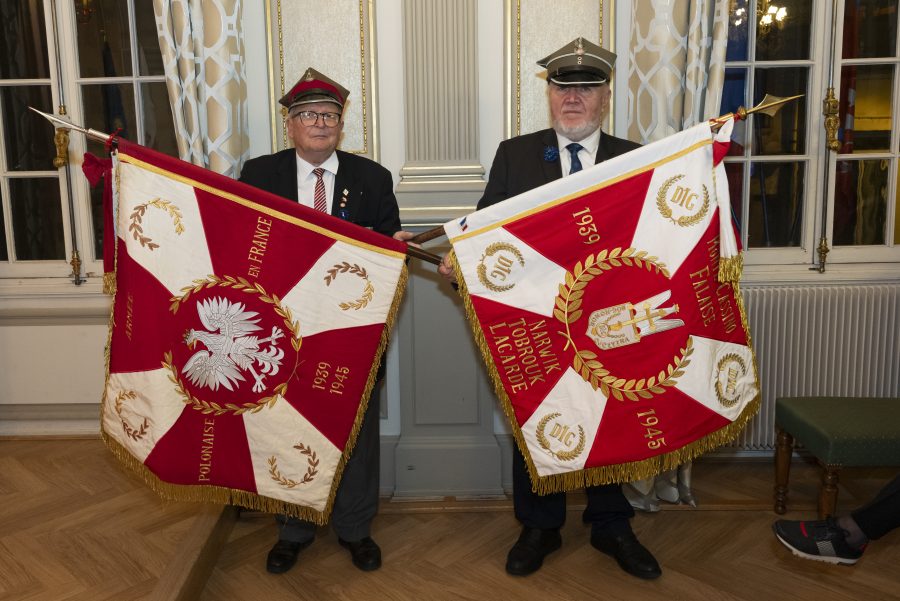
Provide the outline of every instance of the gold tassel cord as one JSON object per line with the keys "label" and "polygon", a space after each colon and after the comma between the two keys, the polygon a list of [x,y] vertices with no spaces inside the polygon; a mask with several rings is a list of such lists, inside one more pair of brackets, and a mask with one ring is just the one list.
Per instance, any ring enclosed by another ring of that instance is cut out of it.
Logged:
{"label": "gold tassel cord", "polygon": [[719,263],[718,282],[723,283],[730,282],[735,283],[741,280],[743,268],[743,254],[741,253],[735,256],[727,258],[723,257],[719,259]]}

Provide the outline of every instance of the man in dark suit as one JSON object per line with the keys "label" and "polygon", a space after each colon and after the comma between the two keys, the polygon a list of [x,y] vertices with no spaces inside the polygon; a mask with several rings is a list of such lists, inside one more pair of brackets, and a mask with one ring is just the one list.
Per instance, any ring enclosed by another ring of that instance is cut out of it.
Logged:
{"label": "man in dark suit", "polygon": [[[370,159],[336,150],[343,127],[343,108],[349,91],[311,67],[279,102],[288,109],[287,132],[295,148],[249,160],[242,169],[241,181],[400,240],[407,240],[414,234],[402,231],[390,172]],[[371,523],[377,511],[379,480],[379,415],[377,403],[369,403],[353,452],[346,465],[334,501],[331,523],[341,545],[349,550],[354,565],[363,571],[375,570],[381,566],[381,550],[371,537]],[[284,515],[278,515],[279,539],[267,555],[267,571],[279,574],[290,569],[296,562],[299,552],[311,544],[315,535],[315,524]]]}
{"label": "man in dark suit", "polygon": [[[582,38],[578,38],[537,63],[548,70],[548,97],[553,128],[520,136],[501,142],[495,156],[485,191],[476,208],[481,209],[527,191],[638,147],[635,143],[602,132],[600,126],[608,111],[611,93],[608,83],[616,55]],[[524,458],[517,448],[513,454],[513,488],[515,515],[524,527],[519,538],[508,554],[506,569],[512,575],[527,575],[539,569],[547,555],[561,546],[560,530],[567,514],[565,492],[540,496],[533,491]],[[640,578],[653,579],[661,574],[660,567],[650,552],[639,543],[631,529],[629,520],[635,513],[618,485],[587,487],[587,505],[582,519],[591,525],[591,543],[598,550],[613,557],[625,571]],[[446,255],[438,271],[446,277],[452,278],[452,269]]]}

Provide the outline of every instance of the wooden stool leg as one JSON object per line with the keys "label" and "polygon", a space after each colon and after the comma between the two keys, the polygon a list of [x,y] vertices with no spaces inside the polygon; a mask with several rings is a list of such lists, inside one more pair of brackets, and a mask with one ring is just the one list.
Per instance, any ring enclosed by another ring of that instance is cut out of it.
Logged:
{"label": "wooden stool leg", "polygon": [[793,448],[793,438],[789,433],[779,428],[777,430],[777,439],[775,459],[775,469],[776,467],[774,494],[774,511],[778,514],[784,514],[786,511],[786,505],[790,467]]}
{"label": "wooden stool leg", "polygon": [[835,512],[838,492],[839,472],[839,467],[823,465],[822,484],[820,491],[818,505],[818,515],[820,520],[825,518],[834,516]]}

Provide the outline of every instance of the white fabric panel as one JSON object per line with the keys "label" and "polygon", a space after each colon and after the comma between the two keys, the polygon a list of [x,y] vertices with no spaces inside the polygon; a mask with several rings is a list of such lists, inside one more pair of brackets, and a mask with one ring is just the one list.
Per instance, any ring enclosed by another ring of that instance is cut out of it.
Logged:
{"label": "white fabric panel", "polygon": [[[161,368],[153,371],[112,373],[109,377],[106,389],[106,397],[101,418],[103,422],[103,431],[118,442],[140,461],[144,461],[158,442],[168,431],[181,415],[186,405],[177,395],[172,394],[173,385],[169,378],[170,373],[167,369]],[[125,434],[122,421],[126,421],[132,429],[138,430],[143,422],[146,417],[150,425],[145,436],[136,441]],[[121,397],[121,414],[116,412],[116,399],[124,392],[135,393],[135,398]]]}
{"label": "white fabric panel", "polygon": [[[290,308],[300,323],[301,335],[306,336],[329,330],[384,323],[393,302],[397,282],[402,270],[397,267],[403,262],[403,258],[389,256],[337,241],[318,260],[302,279],[282,299],[283,304]],[[358,275],[349,272],[339,273],[326,284],[328,271],[345,263],[364,269],[369,282],[373,285],[372,299],[365,306],[358,309],[342,309],[340,303],[354,303],[363,297],[366,281]]]}
{"label": "white fabric panel", "polygon": [[[545,398],[541,405],[521,428],[522,433],[532,451],[532,459],[539,476],[546,476],[583,468],[593,444],[608,399],[599,390],[593,391],[588,383],[572,369],[568,369]],[[545,450],[537,452],[541,447],[537,440],[537,430],[542,419],[553,413],[561,413],[544,426],[544,437],[550,437],[554,422],[567,427],[576,433],[570,445],[566,446],[554,438],[548,438],[554,451],[570,451],[575,448],[580,438],[578,426],[582,428],[585,438],[584,449],[579,456],[567,461],[563,461]],[[585,402],[576,407],[569,407],[572,398],[589,398],[591,402]]]}
{"label": "white fabric panel", "polygon": [[[343,452],[337,448],[295,409],[284,400],[279,400],[274,406],[255,413],[244,413],[244,423],[251,446],[250,453],[258,494],[310,507],[318,511],[324,511],[333,481],[325,476],[334,473]],[[299,484],[291,489],[277,482],[270,472],[272,465],[270,461],[274,456],[279,473],[285,478],[299,482],[310,472],[309,460],[318,461],[317,473],[310,482]],[[293,447],[299,443],[312,450],[316,456],[305,455]]]}
{"label": "white fabric panel", "polygon": [[[655,167],[647,194],[647,198],[632,241],[632,246],[640,250],[644,250],[657,257],[668,269],[673,276],[707,229],[718,206],[717,193],[712,167],[713,144],[706,144],[685,155]],[[676,186],[688,189],[699,196],[692,201],[693,206],[689,209],[675,205],[667,200],[666,205],[672,214],[672,219],[699,214],[702,209],[704,186],[708,196],[709,204],[701,220],[689,226],[682,226],[663,216],[655,200],[661,189],[669,183],[665,196],[670,199]],[[705,123],[671,138],[679,138],[686,148],[695,143],[713,140],[709,125]]]}
{"label": "white fabric panel", "polygon": [[[193,187],[126,162],[118,161],[120,182],[117,231],[118,237],[124,240],[130,256],[156,278],[174,295],[181,295],[180,289],[191,284],[193,279],[214,273],[198,205]],[[157,200],[175,206],[180,214],[178,218],[184,229],[182,233],[177,232],[175,219],[164,204],[157,206],[147,205],[140,224],[144,236],[149,237],[158,247],[152,249],[136,240],[129,229],[135,208]]]}
{"label": "white fabric panel", "polygon": [[[468,268],[463,275],[470,294],[547,316],[552,314],[559,285],[564,282],[566,269],[549,260],[508,231],[502,229],[486,232],[480,236],[459,241],[453,246],[461,265]],[[504,243],[515,247],[521,254],[524,261],[524,266],[514,261],[509,275],[501,282],[497,281],[493,283],[513,287],[507,290],[499,291],[490,290],[478,279],[477,268],[489,244]],[[525,269],[528,269],[528,278],[523,278]]]}
{"label": "white fabric panel", "polygon": [[[685,374],[679,378],[675,387],[686,394],[727,419],[733,421],[738,417],[743,409],[759,393],[756,385],[752,353],[746,346],[699,337],[692,335],[693,351],[690,357],[690,364],[684,368]],[[737,400],[729,407],[723,406],[718,400],[716,387],[719,363],[724,361],[724,367],[728,367],[728,355],[735,355],[740,358],[740,363],[744,368],[735,382],[734,391],[727,394],[727,398]]]}

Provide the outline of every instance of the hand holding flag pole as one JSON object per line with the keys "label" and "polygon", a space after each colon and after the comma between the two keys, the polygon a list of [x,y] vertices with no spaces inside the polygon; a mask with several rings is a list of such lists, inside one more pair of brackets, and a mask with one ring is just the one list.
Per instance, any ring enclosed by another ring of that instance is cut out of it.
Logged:
{"label": "hand holding flag pole", "polygon": [[[45,118],[57,127],[65,128],[79,132],[85,135],[89,138],[110,145],[114,143],[116,136],[115,134],[110,135],[91,128],[87,128],[77,125],[66,119],[50,114],[41,111],[32,107],[27,107]],[[441,259],[439,256],[417,247],[408,244],[407,249],[408,256],[427,261],[436,265],[440,265]]]}
{"label": "hand holding flag pole", "polygon": [[[802,97],[802,94],[789,97],[779,97],[768,94],[766,94],[762,101],[756,106],[749,109],[740,106],[735,112],[726,114],[709,120],[709,122],[713,129],[718,130],[718,128],[730,119],[738,121],[746,119],[749,114],[759,112],[773,117],[782,107],[786,103]],[[445,234],[443,226],[438,227],[422,232],[411,239],[410,242],[420,244],[437,238]]]}

